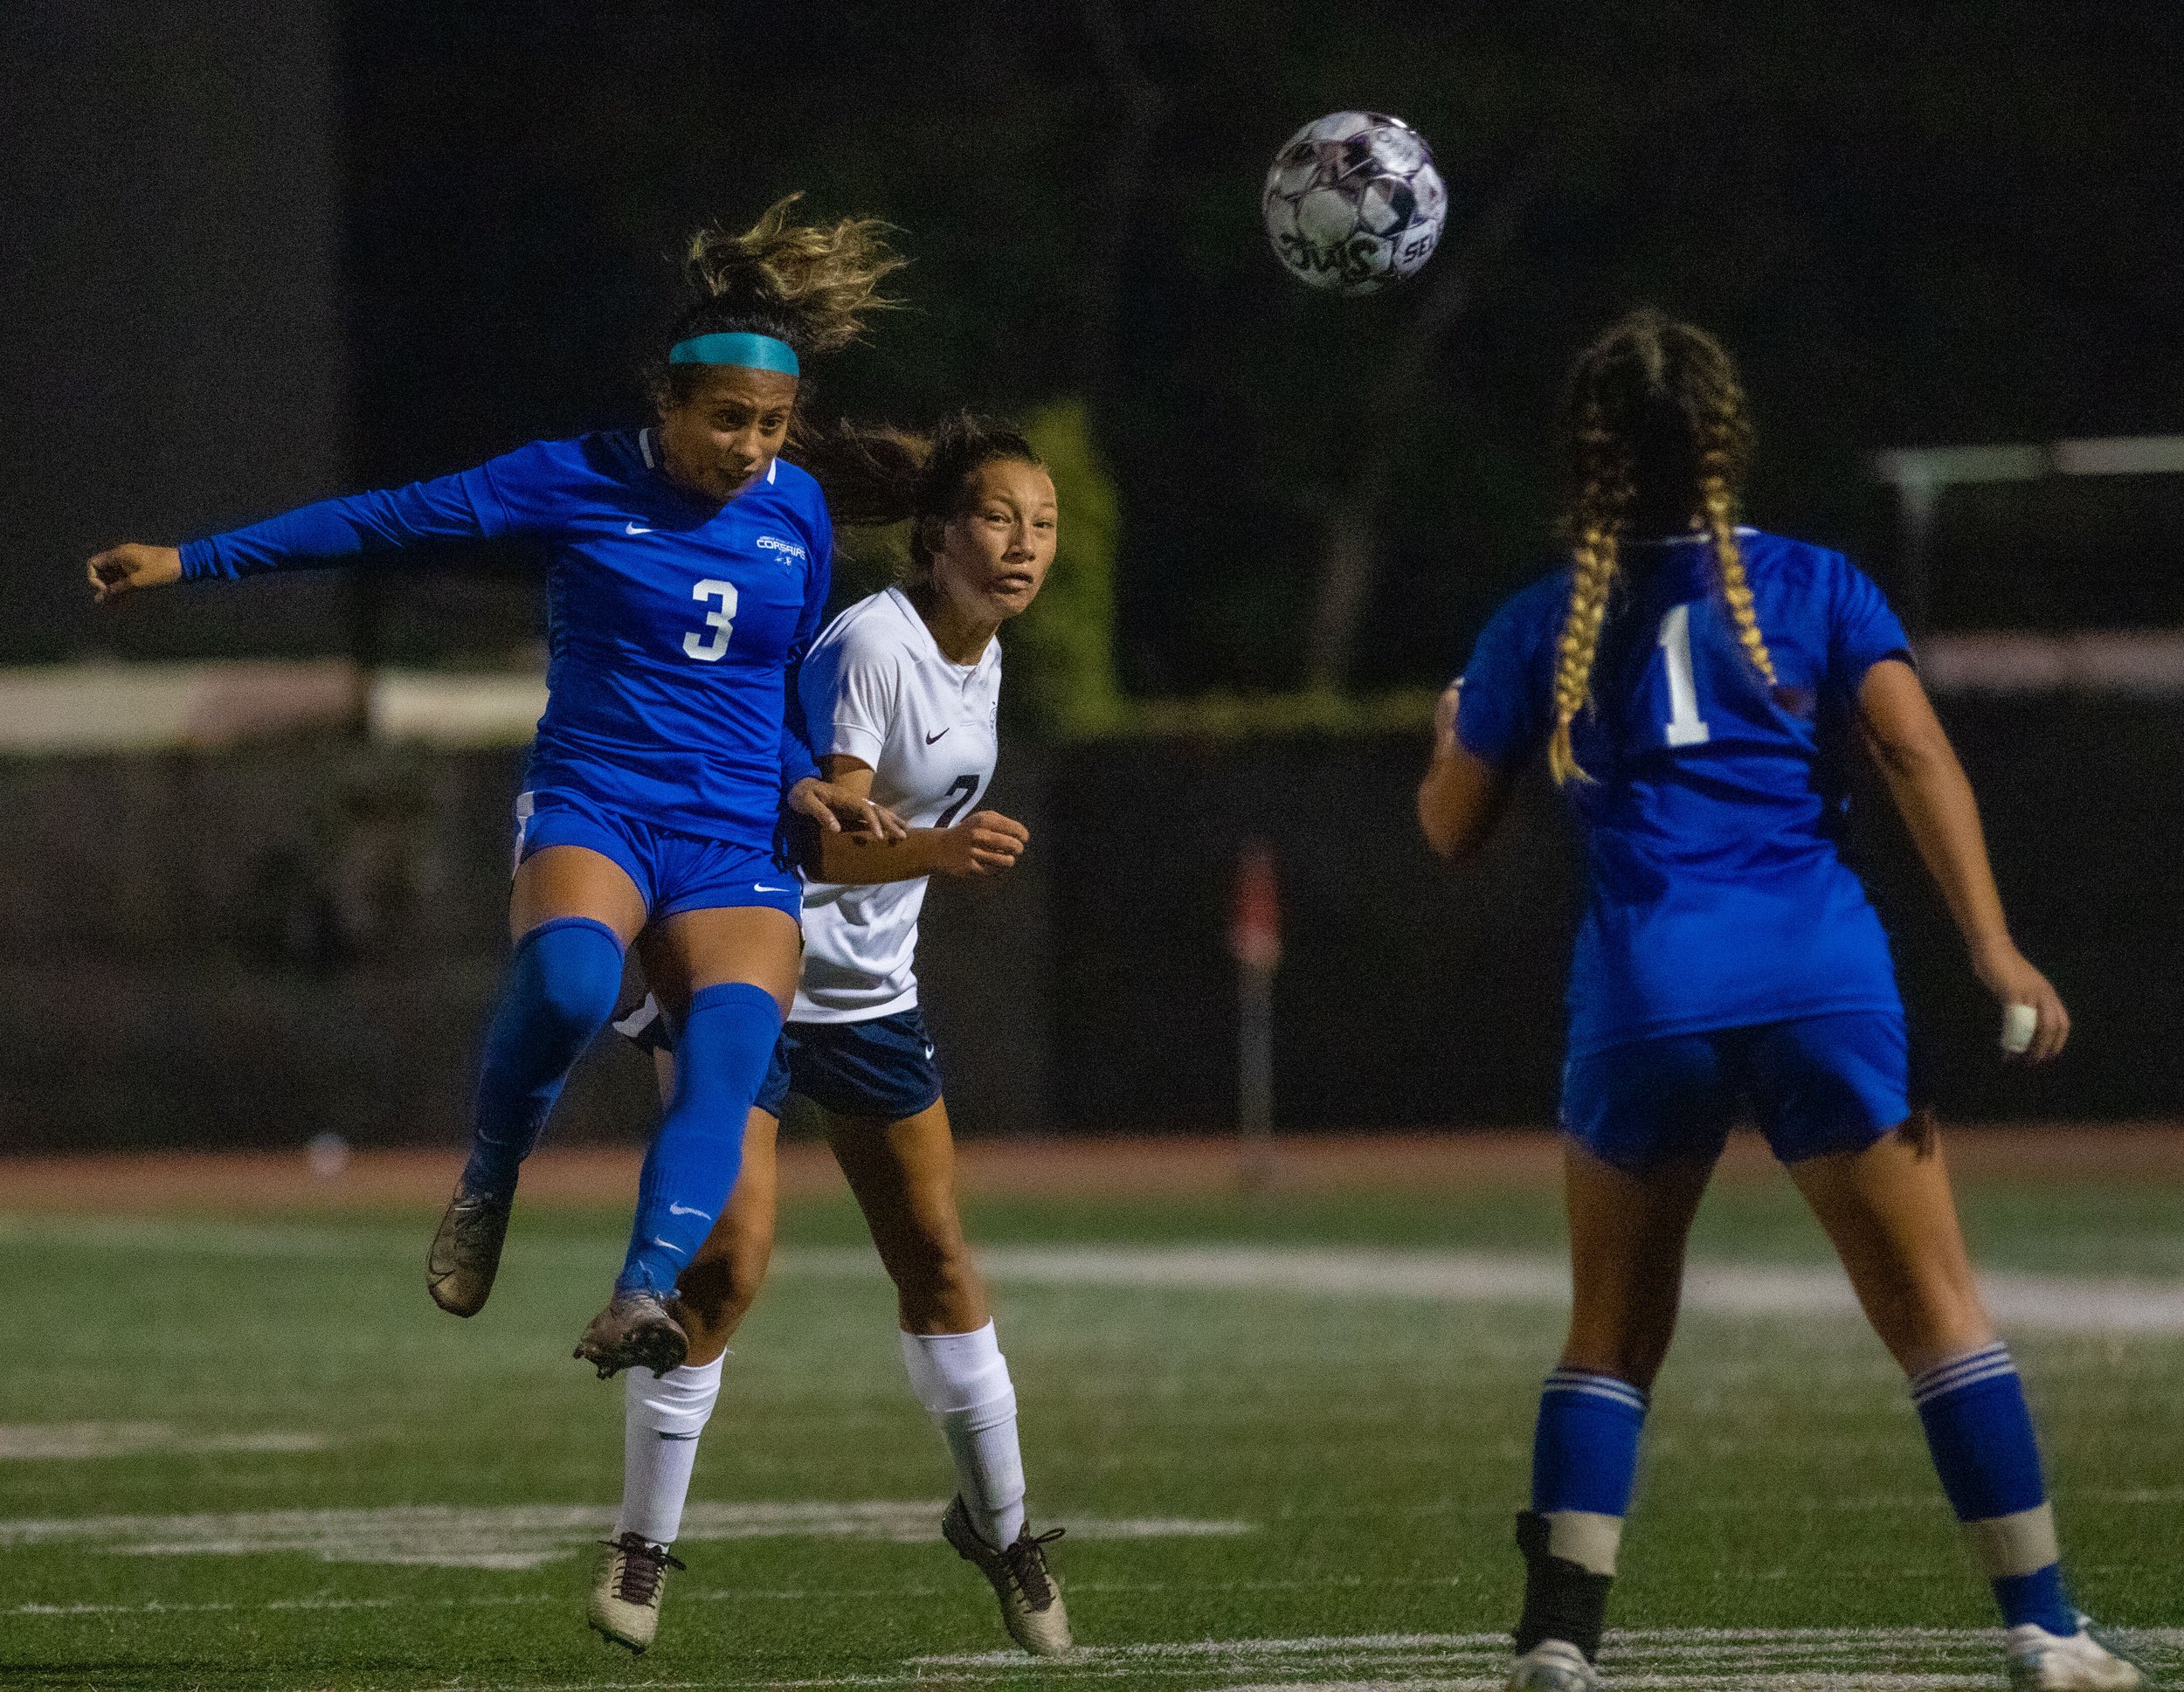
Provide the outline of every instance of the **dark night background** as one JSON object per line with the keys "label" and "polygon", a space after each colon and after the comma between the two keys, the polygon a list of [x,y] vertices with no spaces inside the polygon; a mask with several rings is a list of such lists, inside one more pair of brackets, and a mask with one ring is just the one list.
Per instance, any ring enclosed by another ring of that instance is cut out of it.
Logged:
{"label": "dark night background", "polygon": [[[342,445],[313,472],[330,489],[446,471],[529,439],[624,420],[672,294],[676,238],[708,217],[738,220],[797,187],[820,212],[873,211],[901,225],[914,307],[819,376],[825,403],[910,420],[951,403],[1019,411],[1060,395],[1086,395],[1122,498],[1122,677],[1135,693],[1295,686],[1317,557],[1362,453],[1392,449],[1397,473],[1380,529],[1380,571],[1345,678],[1430,682],[1450,667],[1490,603],[1538,563],[1553,510],[1551,403],[1570,351],[1628,304],[1650,300],[1712,326],[1744,356],[1764,439],[1753,515],[1890,563],[1890,512],[1861,462],[1873,447],[2167,432],[2183,397],[2183,113],[2170,68],[2184,56],[2184,17],[2171,4],[1428,5],[756,7],[648,1],[511,5],[355,0],[321,16],[332,130],[326,142],[334,273],[296,273],[296,288],[322,290],[340,346]],[[1415,411],[1387,420],[1372,405],[1387,368],[1408,357],[1421,287],[1363,301],[1312,295],[1281,273],[1257,230],[1256,184],[1274,147],[1303,118],[1347,105],[1399,112],[1434,141],[1454,198],[1441,266],[1462,262],[1468,225],[1503,195],[1522,196],[1509,240],[1477,262],[1469,308],[1436,349]],[[2181,532],[2165,493],[2112,494],[2076,592],[2007,605],[2014,621],[2184,621],[2175,554],[2120,562],[2118,541]],[[24,660],[133,642],[77,603],[63,550],[21,535],[1,563],[20,613],[0,634],[0,654]],[[164,127],[158,107],[261,100],[263,39],[201,64],[155,56],[115,89],[122,126]],[[198,249],[129,252],[128,291],[67,330],[156,350],[162,297],[206,286]],[[259,163],[218,133],[195,160],[152,148],[129,191],[213,194]],[[522,616],[488,595],[390,632],[428,653],[503,643]],[[116,536],[123,464],[68,490],[73,536]],[[2012,561],[1968,542],[1939,609],[1959,623],[1987,622],[1978,582]],[[277,182],[229,213],[237,246],[295,238]],[[169,501],[177,533],[264,507],[230,494]],[[52,287],[83,259],[18,251],[12,290]],[[248,641],[308,650],[330,630],[257,618]],[[115,11],[59,6],[31,31],[52,43]],[[109,401],[152,430],[159,397],[121,388]],[[22,381],[8,408],[32,428],[44,396]],[[70,238],[128,240],[79,208]]]}
{"label": "dark night background", "polygon": [[[674,296],[678,238],[801,188],[816,213],[874,212],[901,227],[911,306],[816,376],[821,404],[907,422],[960,404],[1016,413],[1081,399],[1117,498],[1116,667],[1132,698],[1433,686],[1552,542],[1554,390],[1572,351],[1628,305],[1649,300],[1713,327],[1743,358],[1761,436],[1752,520],[1848,549],[1900,587],[1895,506],[1867,466],[1876,448],[2184,432],[2182,13],[2172,3],[1738,4],[747,5],[243,0],[212,10],[52,0],[10,22],[0,73],[0,414],[2,662],[341,653],[368,634],[373,654],[412,664],[504,665],[537,638],[525,562],[473,556],[400,572],[368,600],[338,577],[90,611],[79,561],[97,544],[197,535],[319,494],[459,468],[526,439],[628,420]],[[1521,878],[1562,856],[1552,827],[1521,828],[1478,894],[1451,890],[1406,833],[1414,737],[1262,742],[1234,756],[1191,737],[1012,749],[1024,805],[1060,819],[1064,841],[1008,911],[1047,971],[1027,1082],[986,1118],[1205,1122],[1227,1108],[1225,1034],[1161,1071],[1143,1042],[1185,1008],[1227,1026],[1219,901],[1236,838],[1270,832],[1293,869],[1311,977],[1284,975],[1284,1108],[1314,1122],[1539,1118],[1553,1066],[1543,1037],[1484,1081],[1430,1081],[1551,1024],[1564,917]],[[458,922],[413,914],[448,952],[430,1004],[404,998],[406,957],[248,964],[226,866],[173,876],[120,929],[61,870],[186,812],[229,853],[282,836],[260,801],[359,751],[10,776],[17,797],[2,928],[11,1005],[37,1004],[62,950],[122,1069],[171,1063],[209,962],[328,1029],[408,1015],[417,1043],[335,1085],[311,1067],[335,1035],[297,1037],[291,1073],[225,1105],[245,1138],[425,1070],[436,1077],[405,1133],[453,1133],[463,1055],[421,1031],[469,1025],[490,984],[498,892],[480,878]],[[1955,1060],[1953,1102],[1990,1113],[2153,1114],[2184,1087],[2161,1033],[2174,1009],[2176,700],[1949,707],[1996,821],[2006,891],[2075,994],[2105,998],[2072,1091],[2008,1092],[1979,1048]],[[2184,477],[2051,481],[1951,494],[1936,539],[1936,628],[2184,626]],[[1307,118],[1351,106],[1400,114],[1433,142],[1453,200],[1442,252],[1410,287],[1365,300],[1314,295],[1284,276],[1259,231],[1257,189],[1274,148]],[[1915,877],[1902,864],[1885,889],[1912,990],[1939,997],[1960,1053],[1985,1019]],[[491,760],[403,773],[452,853],[499,874],[489,838],[514,770]],[[1330,552],[1361,535],[1375,577],[1327,658],[1314,611]],[[1491,1015],[1433,1012],[1489,961],[1504,966]],[[1151,854],[1164,902],[1131,915],[1116,870]],[[1462,282],[1464,307],[1445,336],[1420,335],[1433,291]],[[120,1082],[58,1110],[81,1134],[112,1117]],[[983,964],[934,939],[933,970],[975,984]]]}

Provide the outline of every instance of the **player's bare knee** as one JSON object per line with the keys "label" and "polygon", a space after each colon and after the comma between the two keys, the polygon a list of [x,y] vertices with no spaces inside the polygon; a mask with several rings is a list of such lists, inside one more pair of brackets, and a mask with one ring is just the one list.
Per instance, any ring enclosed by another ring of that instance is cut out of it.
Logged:
{"label": "player's bare knee", "polygon": [[764,1281],[771,1253],[770,1240],[717,1256],[703,1257],[685,1270],[677,1281],[676,1302],[695,1338],[699,1331],[723,1338],[733,1332],[754,1304]]}
{"label": "player's bare knee", "polygon": [[968,1249],[959,1237],[950,1240],[925,1240],[890,1265],[897,1288],[901,1316],[907,1329],[915,1332],[970,1331],[986,1320],[986,1297],[983,1281]]}

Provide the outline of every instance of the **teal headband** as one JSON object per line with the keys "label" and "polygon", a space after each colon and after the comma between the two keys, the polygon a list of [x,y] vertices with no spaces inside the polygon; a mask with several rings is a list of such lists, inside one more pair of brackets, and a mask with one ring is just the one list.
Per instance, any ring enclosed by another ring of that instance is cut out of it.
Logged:
{"label": "teal headband", "polygon": [[795,351],[785,342],[772,336],[750,333],[710,333],[677,342],[667,353],[670,364],[692,363],[738,366],[799,376],[801,370]]}

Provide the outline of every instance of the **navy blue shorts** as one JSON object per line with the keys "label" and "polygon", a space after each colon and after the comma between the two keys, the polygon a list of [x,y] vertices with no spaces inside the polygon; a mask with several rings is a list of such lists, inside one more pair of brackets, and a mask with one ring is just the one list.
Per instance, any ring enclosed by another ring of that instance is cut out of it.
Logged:
{"label": "navy blue shorts", "polygon": [[516,863],[550,846],[576,846],[601,853],[625,871],[641,894],[649,918],[656,921],[695,909],[762,906],[779,909],[794,920],[801,915],[802,884],[797,874],[779,857],[771,843],[761,847],[689,835],[601,806],[578,796],[558,792],[519,795],[516,806]]}
{"label": "navy blue shorts", "polygon": [[849,1022],[790,1022],[784,1028],[754,1105],[779,1117],[791,1091],[837,1115],[874,1117],[895,1122],[919,1114],[942,1097],[942,1081],[934,1060],[934,1046],[919,1007],[915,1005],[885,1017]]}
{"label": "navy blue shorts", "polygon": [[1573,1058],[1565,1066],[1562,1128],[1596,1157],[1629,1172],[1641,1173],[1664,1163],[1718,1157],[1731,1128],[1748,1110],[1778,1158],[1787,1164],[1828,1154],[1864,1150],[1910,1117],[1908,1035],[1901,1012],[1844,1012],[1633,1041]]}
{"label": "navy blue shorts", "polygon": [[[754,1106],[778,1118],[790,1094],[797,1093],[836,1115],[901,1121],[925,1110],[942,1096],[942,1081],[934,1060],[934,1046],[919,1008],[915,1005],[886,1017],[844,1023],[788,1023],[777,1044]],[[673,1036],[655,999],[648,996],[642,1005],[614,1023],[615,1030],[647,1052],[673,1049]]]}

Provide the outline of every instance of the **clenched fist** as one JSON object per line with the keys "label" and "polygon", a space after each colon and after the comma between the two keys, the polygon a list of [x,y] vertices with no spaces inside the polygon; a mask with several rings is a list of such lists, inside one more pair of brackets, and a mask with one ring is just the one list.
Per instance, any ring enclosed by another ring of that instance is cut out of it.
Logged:
{"label": "clenched fist", "polygon": [[86,564],[86,575],[97,603],[103,604],[128,592],[171,584],[181,580],[182,571],[178,549],[125,542],[93,556]]}

